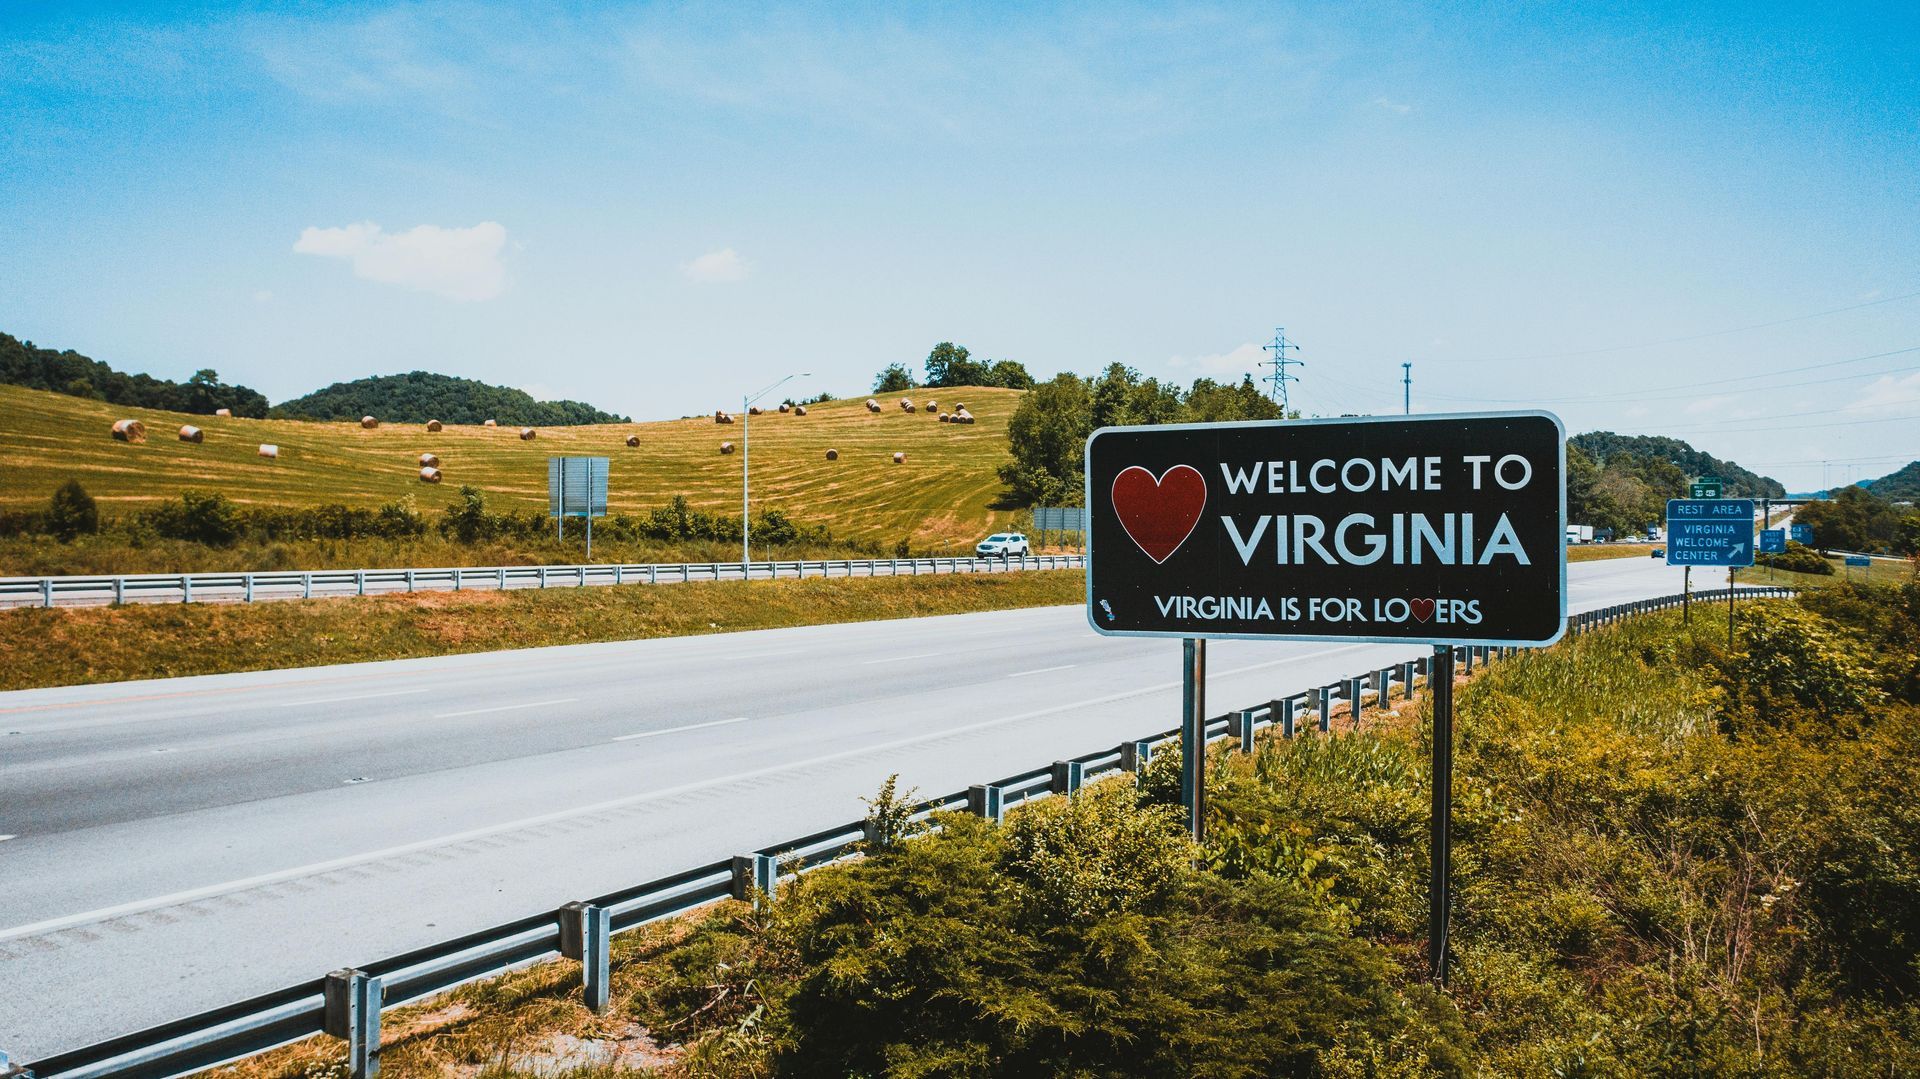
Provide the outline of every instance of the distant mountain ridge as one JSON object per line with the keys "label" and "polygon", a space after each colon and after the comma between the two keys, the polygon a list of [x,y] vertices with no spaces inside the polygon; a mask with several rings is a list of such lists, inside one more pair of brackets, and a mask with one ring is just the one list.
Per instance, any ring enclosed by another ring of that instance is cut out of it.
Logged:
{"label": "distant mountain ridge", "polygon": [[1621,435],[1608,431],[1594,431],[1572,437],[1569,441],[1604,465],[1610,456],[1623,453],[1641,457],[1654,457],[1670,461],[1691,479],[1706,475],[1719,476],[1724,482],[1723,495],[1730,498],[1780,498],[1786,495],[1784,485],[1770,477],[1759,475],[1733,462],[1719,459],[1681,440],[1667,436]]}
{"label": "distant mountain ridge", "polygon": [[267,397],[248,387],[222,384],[214,370],[202,369],[185,383],[118,371],[107,364],[70,350],[56,352],[0,332],[0,383],[102,401],[117,405],[207,415],[226,407],[236,416],[262,418],[268,413]]}
{"label": "distant mountain ridge", "polygon": [[1893,501],[1920,501],[1920,460],[1915,460],[1896,471],[1877,479],[1861,481],[1856,485],[1864,488],[1881,497]]}
{"label": "distant mountain ridge", "polygon": [[631,422],[627,417],[603,411],[585,403],[571,400],[538,401],[525,391],[469,379],[416,370],[403,374],[373,376],[336,384],[273,406],[274,417],[326,420],[358,419],[366,414],[391,422],[414,423],[436,419],[453,424],[479,424],[490,418],[509,425],[554,426]]}

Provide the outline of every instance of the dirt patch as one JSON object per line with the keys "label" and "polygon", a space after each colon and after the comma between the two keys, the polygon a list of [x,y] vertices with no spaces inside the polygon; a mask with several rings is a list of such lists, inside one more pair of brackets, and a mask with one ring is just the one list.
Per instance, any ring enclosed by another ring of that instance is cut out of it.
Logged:
{"label": "dirt patch", "polygon": [[489,1065],[458,1065],[446,1073],[461,1079],[471,1079],[486,1068],[502,1064],[517,1074],[546,1077],[563,1075],[581,1069],[640,1072],[657,1070],[678,1063],[681,1054],[656,1044],[641,1025],[629,1022],[603,1037],[581,1037],[564,1032],[547,1035]]}

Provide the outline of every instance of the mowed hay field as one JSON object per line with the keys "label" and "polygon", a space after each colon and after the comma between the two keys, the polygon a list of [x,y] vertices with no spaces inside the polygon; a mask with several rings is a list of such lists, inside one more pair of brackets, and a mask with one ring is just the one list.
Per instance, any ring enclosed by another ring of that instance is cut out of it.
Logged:
{"label": "mowed hay field", "polygon": [[[739,514],[743,423],[715,424],[711,415],[692,419],[539,429],[535,440],[521,441],[518,427],[453,426],[429,434],[423,424],[386,423],[367,431],[357,423],[225,418],[126,408],[69,396],[0,385],[0,509],[40,508],[66,479],[78,478],[107,514],[119,514],[193,489],[216,490],[243,504],[299,506],[334,502],[370,506],[412,495],[422,510],[437,512],[466,484],[483,489],[492,509],[545,509],[548,456],[593,455],[610,457],[610,510],[641,513],[682,494],[696,509]],[[751,421],[754,508],[781,510],[808,524],[824,524],[841,536],[890,544],[905,537],[917,550],[965,544],[1011,524],[1012,512],[992,507],[1003,491],[995,470],[1008,459],[1006,429],[1020,393],[1002,389],[960,389],[933,394],[947,410],[962,401],[978,419],[973,425],[944,424],[922,409],[905,414],[894,396],[881,398],[882,412],[869,414],[864,397],[809,406],[806,417],[769,410]],[[140,419],[148,428],[145,444],[118,443],[109,429],[120,418]],[[418,456],[437,453],[445,481],[435,486],[418,481]],[[203,444],[183,444],[176,435],[183,423],[203,430]],[[256,456],[262,443],[279,446],[277,461]],[[735,453],[722,455],[722,442],[734,442]]]}

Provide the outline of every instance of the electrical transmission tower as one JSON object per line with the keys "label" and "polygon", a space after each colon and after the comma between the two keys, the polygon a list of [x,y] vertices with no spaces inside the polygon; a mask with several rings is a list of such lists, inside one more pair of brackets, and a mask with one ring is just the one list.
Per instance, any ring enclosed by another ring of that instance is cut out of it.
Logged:
{"label": "electrical transmission tower", "polygon": [[1261,347],[1272,356],[1263,365],[1271,368],[1271,372],[1263,379],[1270,387],[1270,395],[1280,406],[1283,418],[1289,410],[1287,383],[1300,381],[1298,377],[1289,373],[1288,369],[1293,366],[1304,366],[1304,361],[1288,357],[1289,349],[1297,353],[1300,346],[1287,340],[1283,327],[1276,328],[1273,342]]}

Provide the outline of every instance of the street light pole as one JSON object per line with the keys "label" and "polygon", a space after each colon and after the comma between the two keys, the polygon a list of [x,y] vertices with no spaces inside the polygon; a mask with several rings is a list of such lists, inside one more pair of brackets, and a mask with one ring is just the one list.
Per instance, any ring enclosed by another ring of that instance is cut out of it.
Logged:
{"label": "street light pole", "polygon": [[741,420],[743,428],[742,437],[742,568],[743,580],[750,576],[750,475],[749,469],[750,447],[750,420],[752,404],[796,377],[810,377],[810,373],[802,372],[786,376],[757,392],[743,396]]}

